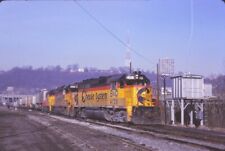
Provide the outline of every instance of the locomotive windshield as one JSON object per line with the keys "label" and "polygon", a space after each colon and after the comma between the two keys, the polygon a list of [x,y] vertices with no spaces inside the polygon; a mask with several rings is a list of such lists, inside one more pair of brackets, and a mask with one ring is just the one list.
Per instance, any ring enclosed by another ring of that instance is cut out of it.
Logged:
{"label": "locomotive windshield", "polygon": [[126,76],[126,84],[129,85],[146,85],[150,83],[148,79],[144,76],[142,75],[137,75],[139,74],[135,75],[130,75]]}
{"label": "locomotive windshield", "polygon": [[66,90],[66,92],[71,91],[72,92],[76,92],[78,88],[77,85],[70,85]]}

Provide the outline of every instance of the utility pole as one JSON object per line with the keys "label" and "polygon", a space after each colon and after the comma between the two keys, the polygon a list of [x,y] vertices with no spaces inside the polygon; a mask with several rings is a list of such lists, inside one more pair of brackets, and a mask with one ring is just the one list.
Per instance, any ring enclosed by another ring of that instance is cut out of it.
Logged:
{"label": "utility pole", "polygon": [[[163,79],[163,94],[164,108],[165,126],[167,124],[166,120],[167,122],[167,116],[166,101],[166,75],[161,75],[161,76]],[[160,78],[160,72],[159,65],[157,62],[157,100],[159,104],[160,102],[160,88],[159,84]]]}
{"label": "utility pole", "polygon": [[130,75],[132,72],[132,62],[130,60]]}
{"label": "utility pole", "polygon": [[159,81],[159,64],[157,62],[157,102],[159,105],[160,101],[160,94]]}
{"label": "utility pole", "polygon": [[164,93],[164,104],[165,118],[165,126],[167,123],[167,116],[166,112],[167,114],[166,103],[166,75],[163,75],[163,83],[164,89],[163,87],[164,91],[163,89]]}

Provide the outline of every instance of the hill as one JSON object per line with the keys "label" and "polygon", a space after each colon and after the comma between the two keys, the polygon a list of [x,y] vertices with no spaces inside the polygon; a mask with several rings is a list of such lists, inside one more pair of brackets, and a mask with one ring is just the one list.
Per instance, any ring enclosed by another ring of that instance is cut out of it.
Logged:
{"label": "hill", "polygon": [[[9,86],[13,87],[18,91],[16,92],[25,94],[30,93],[34,93],[44,88],[49,89],[68,84],[81,81],[85,79],[109,75],[122,73],[126,73],[130,70],[124,67],[116,68],[112,68],[108,70],[101,70],[94,68],[84,68],[84,69],[80,71],[77,67],[70,67],[66,69],[64,69],[59,66],[54,67],[42,68],[34,69],[31,67],[24,67],[22,68],[16,67],[8,71],[4,71],[0,72],[0,91],[2,92],[6,90]],[[145,74],[151,79],[155,79],[155,74],[150,72],[146,72]]]}

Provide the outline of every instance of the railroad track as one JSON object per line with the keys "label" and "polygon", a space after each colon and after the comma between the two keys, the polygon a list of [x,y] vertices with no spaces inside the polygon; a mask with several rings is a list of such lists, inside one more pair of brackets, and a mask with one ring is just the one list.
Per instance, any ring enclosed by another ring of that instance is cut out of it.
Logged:
{"label": "railroad track", "polygon": [[204,129],[189,128],[176,126],[162,125],[150,125],[146,126],[140,125],[133,125],[133,127],[140,128],[144,130],[149,131],[166,134],[170,135],[181,136],[188,138],[192,138],[200,140],[205,141],[216,143],[225,144],[225,132],[221,132]]}
{"label": "railroad track", "polygon": [[210,150],[217,151],[224,151],[225,149],[225,135],[212,135],[217,138],[210,138],[211,135],[209,135],[200,131],[200,133],[190,134],[191,131],[185,130],[183,133],[181,130],[186,128],[184,128],[176,130],[176,127],[172,128],[171,127],[166,129],[163,125],[157,128],[155,127],[160,125],[147,125],[149,126],[143,125],[121,124],[113,124],[105,122],[97,121],[88,119],[87,122],[94,124],[96,124],[113,128],[129,132],[133,132],[141,134],[146,134],[159,138],[183,144],[187,144],[193,146]]}
{"label": "railroad track", "polygon": [[[57,119],[63,120],[68,122],[75,121],[71,123],[73,123],[77,124],[76,120],[77,121],[89,124],[90,125],[97,125],[110,128],[115,129],[129,133],[134,133],[140,135],[146,135],[165,140],[178,143],[196,147],[197,148],[216,151],[224,151],[225,149],[225,135],[218,133],[213,134],[212,132],[208,134],[207,135],[207,131],[200,130],[198,133],[195,129],[189,129],[177,127],[158,125],[136,125],[125,123],[112,123],[87,119],[86,120],[80,119],[73,120],[73,119],[66,118],[65,116],[61,116],[49,115],[51,117]],[[150,149],[146,147],[144,143],[143,146],[140,144],[133,143],[130,141],[121,137],[120,140],[129,145],[137,146],[138,147],[142,150],[148,150]],[[44,116],[48,114],[42,113],[40,113]],[[155,150],[153,149],[155,148],[151,149],[150,150]]]}
{"label": "railroad track", "polygon": [[[87,121],[80,119],[80,120],[69,118],[65,116],[57,116],[44,113],[40,112],[33,112],[29,117],[30,119],[40,123],[41,124],[45,126],[49,129],[53,130],[54,132],[58,134],[64,139],[71,141],[71,144],[76,144],[81,150],[90,151],[99,151],[99,148],[90,144],[86,141],[76,136],[74,136],[64,129],[73,129],[73,125],[69,124],[58,125],[50,124],[48,124],[58,120],[59,120],[70,123],[78,124],[84,126],[90,125]],[[125,138],[116,136],[117,135],[112,135],[110,136],[114,138],[113,139],[121,142],[126,146],[131,146],[135,149],[133,150],[142,151],[154,151],[154,149],[153,148],[145,147],[145,145],[139,144],[136,143]],[[38,114],[39,117],[40,115],[42,120],[38,119],[40,118],[35,117]]]}

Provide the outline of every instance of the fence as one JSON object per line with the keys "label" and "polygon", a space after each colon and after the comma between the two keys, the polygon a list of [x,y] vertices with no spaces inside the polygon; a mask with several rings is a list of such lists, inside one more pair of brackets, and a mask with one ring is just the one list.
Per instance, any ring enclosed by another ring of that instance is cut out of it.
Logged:
{"label": "fence", "polygon": [[211,100],[207,102],[204,105],[205,111],[204,115],[205,117],[205,121],[204,121],[206,126],[212,128],[218,127],[219,128],[225,128],[225,101],[219,100],[215,100],[211,101]]}

